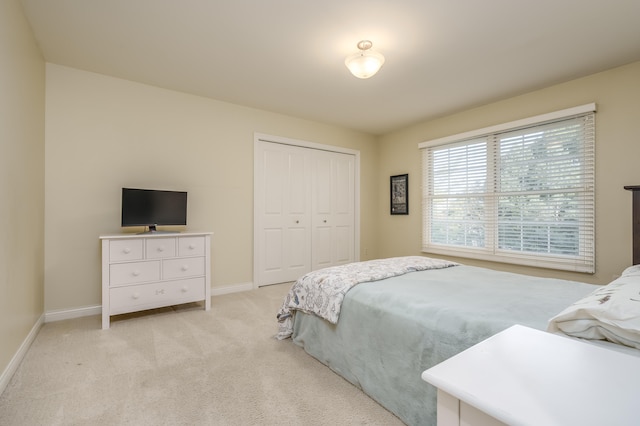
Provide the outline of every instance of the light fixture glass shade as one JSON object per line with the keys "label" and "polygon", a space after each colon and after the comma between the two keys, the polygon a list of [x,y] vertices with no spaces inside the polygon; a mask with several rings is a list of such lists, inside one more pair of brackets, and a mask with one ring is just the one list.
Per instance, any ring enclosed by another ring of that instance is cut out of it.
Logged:
{"label": "light fixture glass shade", "polygon": [[358,43],[358,47],[360,51],[349,56],[345,60],[345,64],[352,74],[357,78],[366,79],[371,77],[376,74],[385,62],[384,56],[378,52],[371,50],[372,43],[366,40]]}

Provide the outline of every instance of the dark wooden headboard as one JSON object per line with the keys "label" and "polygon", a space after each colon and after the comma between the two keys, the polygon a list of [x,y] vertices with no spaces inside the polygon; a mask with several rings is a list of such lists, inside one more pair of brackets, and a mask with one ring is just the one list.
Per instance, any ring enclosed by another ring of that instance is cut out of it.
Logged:
{"label": "dark wooden headboard", "polygon": [[632,210],[632,228],[633,250],[633,265],[640,264],[640,185],[636,185],[634,186],[624,186],[624,189],[628,190],[633,191]]}

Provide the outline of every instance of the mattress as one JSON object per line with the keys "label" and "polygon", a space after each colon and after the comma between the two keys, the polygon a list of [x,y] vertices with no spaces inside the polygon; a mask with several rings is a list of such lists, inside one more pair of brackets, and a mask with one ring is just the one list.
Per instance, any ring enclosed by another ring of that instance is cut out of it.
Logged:
{"label": "mattress", "polygon": [[413,272],[383,280],[359,284],[351,289],[344,298],[338,323],[334,325],[314,315],[298,312],[295,316],[292,340],[307,352],[363,391],[409,425],[436,425],[436,389],[420,379],[423,371],[491,336],[516,324],[546,330],[549,319],[569,305],[594,290],[596,285],[556,279],[540,278],[463,265],[450,268]]}

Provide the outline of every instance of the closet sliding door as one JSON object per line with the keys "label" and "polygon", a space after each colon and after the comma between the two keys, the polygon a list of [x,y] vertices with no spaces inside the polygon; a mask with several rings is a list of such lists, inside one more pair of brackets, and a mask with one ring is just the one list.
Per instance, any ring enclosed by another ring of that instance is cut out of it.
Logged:
{"label": "closet sliding door", "polygon": [[311,164],[308,150],[292,146],[270,143],[262,143],[256,150],[254,198],[255,207],[254,228],[254,262],[258,264],[259,285],[271,284],[292,281],[311,270],[311,207],[308,189],[311,183]]}
{"label": "closet sliding door", "polygon": [[256,139],[255,149],[254,176],[254,286],[259,286],[294,281],[307,272],[318,269],[356,261],[357,231],[356,221],[357,163],[355,154],[338,152],[312,147],[287,144]]}
{"label": "closet sliding door", "polygon": [[354,262],[354,210],[355,206],[354,189],[354,155],[323,151],[317,151],[312,154],[312,173],[311,202],[313,215],[312,220],[312,270]]}

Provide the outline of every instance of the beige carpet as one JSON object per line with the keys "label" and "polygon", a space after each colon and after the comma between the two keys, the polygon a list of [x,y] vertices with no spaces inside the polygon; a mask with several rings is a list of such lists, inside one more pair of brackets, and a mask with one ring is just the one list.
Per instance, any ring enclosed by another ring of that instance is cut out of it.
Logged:
{"label": "beige carpet", "polygon": [[266,287],[253,291],[213,297],[211,311],[206,313],[198,303],[122,316],[112,317],[111,330],[100,330],[100,317],[96,316],[45,324],[7,388],[0,398],[0,425],[290,425],[402,425],[399,420],[356,388],[307,354],[289,340],[280,342],[272,337],[276,332],[275,315],[289,284]]}

